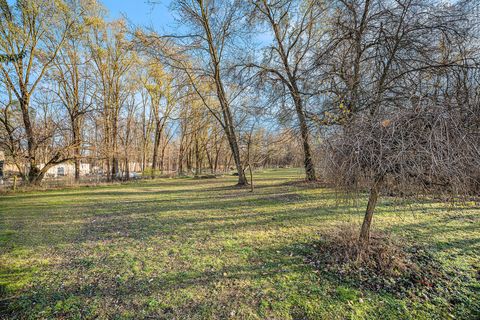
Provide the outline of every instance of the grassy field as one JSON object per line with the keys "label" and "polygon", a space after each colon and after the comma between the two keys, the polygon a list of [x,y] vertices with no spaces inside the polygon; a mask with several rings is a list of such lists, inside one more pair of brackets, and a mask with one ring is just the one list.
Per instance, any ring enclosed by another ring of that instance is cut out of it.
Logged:
{"label": "grassy field", "polygon": [[345,222],[359,223],[365,203],[361,202],[356,206],[343,200],[331,190],[291,183],[302,178],[301,170],[267,170],[257,174],[257,186],[254,193],[233,187],[235,176],[206,180],[182,179],[162,179],[107,186],[0,195],[0,319],[266,319],[449,319],[477,319],[480,315],[480,209],[472,206],[455,208],[433,203],[413,206],[399,205],[391,199],[383,199],[373,223],[376,229],[392,233],[405,240],[406,245],[413,242],[423,244],[452,276],[450,285],[433,297],[401,296],[385,292],[374,292],[311,266],[304,261],[313,252],[322,234]]}

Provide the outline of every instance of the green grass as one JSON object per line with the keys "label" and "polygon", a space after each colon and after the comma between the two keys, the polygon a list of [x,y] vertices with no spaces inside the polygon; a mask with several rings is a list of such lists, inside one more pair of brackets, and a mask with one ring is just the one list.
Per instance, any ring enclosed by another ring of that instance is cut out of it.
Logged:
{"label": "green grass", "polygon": [[380,292],[373,292],[317,270],[305,263],[305,258],[323,233],[344,222],[360,223],[364,204],[362,200],[357,206],[345,201],[331,190],[290,183],[303,177],[299,169],[271,170],[256,174],[257,179],[255,193],[233,187],[235,176],[206,180],[182,179],[161,179],[108,186],[0,195],[0,318],[15,319],[149,319],[445,319],[450,317],[472,319],[480,317],[480,209],[472,206],[453,208],[440,204],[400,205],[389,199],[383,199],[374,220],[375,228],[396,234],[409,242],[421,243],[441,261],[444,268],[452,271],[451,292],[458,292],[455,297],[439,294],[437,298],[400,297]]}

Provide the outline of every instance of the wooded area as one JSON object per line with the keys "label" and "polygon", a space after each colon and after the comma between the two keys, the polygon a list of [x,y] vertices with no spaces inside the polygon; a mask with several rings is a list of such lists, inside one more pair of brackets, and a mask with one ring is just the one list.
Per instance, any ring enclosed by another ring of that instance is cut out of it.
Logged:
{"label": "wooded area", "polygon": [[49,179],[49,170],[62,163],[73,163],[75,182],[81,184],[82,164],[88,164],[89,174],[113,183],[138,177],[149,178],[190,176],[212,178],[221,175],[235,175],[237,187],[248,186],[254,192],[255,170],[302,167],[305,183],[332,188],[343,195],[364,195],[368,198],[360,231],[357,236],[359,257],[368,250],[375,209],[381,196],[421,202],[426,199],[449,203],[477,202],[480,194],[480,3],[475,0],[444,1],[430,0],[182,0],[172,1],[170,8],[176,20],[176,31],[167,33],[123,19],[112,20],[99,0],[0,0],[0,150],[6,155],[0,178],[21,180],[22,186],[36,188]]}

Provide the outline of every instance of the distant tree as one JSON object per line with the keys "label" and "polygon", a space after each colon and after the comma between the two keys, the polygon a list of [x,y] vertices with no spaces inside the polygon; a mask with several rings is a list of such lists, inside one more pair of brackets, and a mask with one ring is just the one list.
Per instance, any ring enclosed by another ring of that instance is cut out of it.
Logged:
{"label": "distant tree", "polygon": [[125,82],[127,78],[126,74],[131,67],[134,61],[133,55],[129,48],[129,44],[126,38],[126,29],[125,22],[122,20],[106,23],[101,16],[91,16],[88,22],[91,27],[88,44],[91,57],[95,66],[98,87],[96,99],[102,106],[101,114],[104,128],[103,139],[103,152],[106,160],[107,176],[109,180],[116,179],[119,173],[119,156],[118,140],[120,115],[123,103],[127,97],[125,88],[128,84]]}
{"label": "distant tree", "polygon": [[172,112],[174,108],[173,82],[174,80],[172,76],[166,72],[158,62],[154,61],[149,61],[147,66],[148,70],[147,78],[143,80],[144,86],[150,98],[151,115],[153,115],[154,133],[154,138],[151,171],[151,178],[155,178],[155,172],[159,166],[159,159],[163,153],[160,149],[160,145]]}

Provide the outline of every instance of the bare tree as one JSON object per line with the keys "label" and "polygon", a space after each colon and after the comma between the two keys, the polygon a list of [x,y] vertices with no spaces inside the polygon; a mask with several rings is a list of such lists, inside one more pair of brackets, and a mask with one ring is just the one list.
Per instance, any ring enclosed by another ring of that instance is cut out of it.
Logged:
{"label": "bare tree", "polygon": [[[133,61],[131,52],[127,49],[129,45],[126,36],[125,22],[120,20],[107,24],[98,16],[91,20],[92,32],[89,40],[90,52],[95,65],[100,88],[97,95],[97,100],[102,103],[102,112],[104,129],[104,153],[107,165],[107,175],[109,180],[115,179],[119,173],[119,152],[118,144],[119,118],[123,102],[127,99],[123,91],[125,84],[125,75],[132,65]],[[109,34],[113,32],[113,37]]]}
{"label": "bare tree", "polygon": [[148,64],[148,78],[143,80],[145,88],[149,95],[150,99],[151,113],[153,116],[154,131],[153,152],[151,170],[152,168],[151,178],[155,178],[155,173],[158,168],[160,153],[164,153],[160,150],[160,145],[167,125],[174,107],[173,97],[173,77],[162,69],[162,66],[156,62],[150,61]]}
{"label": "bare tree", "polygon": [[[475,92],[478,88],[478,72],[471,72],[478,68],[478,57],[474,50],[467,49],[470,37],[468,30],[464,28],[465,14],[454,6],[436,5],[428,1],[407,1],[387,3],[376,1],[356,1],[342,2],[353,14],[337,16],[338,27],[355,36],[343,37],[336,49],[338,54],[333,55],[334,65],[341,65],[342,69],[333,69],[335,94],[331,104],[338,103],[333,124],[325,138],[329,147],[324,156],[333,161],[327,162],[327,169],[333,181],[349,188],[369,188],[370,195],[359,240],[364,244],[368,244],[370,227],[378,197],[382,190],[394,191],[398,194],[430,194],[438,192],[454,195],[465,195],[478,190],[479,171],[470,167],[474,163],[478,163],[478,107],[474,107]],[[360,45],[361,50],[353,50]],[[361,16],[361,20],[354,19]]]}
{"label": "bare tree", "polygon": [[314,1],[305,1],[288,0],[278,1],[256,0],[251,2],[254,7],[254,17],[262,24],[266,24],[270,29],[273,39],[272,44],[267,46],[264,50],[264,57],[261,63],[249,62],[247,66],[259,69],[261,77],[266,77],[268,82],[272,83],[274,88],[286,89],[293,104],[300,130],[304,155],[304,165],[307,181],[316,181],[316,176],[310,141],[310,132],[307,120],[306,109],[310,97],[316,93],[316,88],[310,88],[315,70],[312,60],[313,49],[319,46],[322,39],[320,30],[317,28],[319,20],[324,12],[324,8]]}
{"label": "bare tree", "polygon": [[91,67],[90,58],[87,51],[85,34],[88,27],[84,19],[89,14],[87,10],[94,10],[95,6],[92,7],[92,3],[85,4],[81,1],[71,1],[70,6],[73,18],[73,22],[64,44],[53,63],[54,67],[49,74],[49,75],[57,85],[56,90],[58,97],[68,113],[71,128],[73,151],[75,170],[75,181],[78,182],[80,178],[80,163],[82,147],[82,130],[85,113],[89,111],[92,105],[91,98],[94,93],[91,89],[93,83],[89,73]]}
{"label": "bare tree", "polygon": [[[236,0],[226,1],[206,1],[202,0],[186,1],[174,2],[174,9],[180,14],[182,23],[191,30],[187,35],[170,35],[159,37],[152,33],[148,35],[137,33],[138,38],[145,48],[151,54],[160,58],[171,67],[183,71],[190,85],[201,98],[205,106],[212,114],[222,127],[230,147],[238,174],[238,185],[245,185],[247,182],[242,165],[240,150],[238,142],[236,122],[232,106],[234,101],[239,95],[234,92],[239,86],[227,80],[227,66],[225,61],[228,57],[234,41],[238,39],[238,31],[243,18],[241,10],[241,1]],[[199,85],[202,82],[211,83],[214,89],[216,101],[212,104],[212,99],[208,96],[209,92],[203,92]]]}
{"label": "bare tree", "polygon": [[41,169],[39,159],[38,152],[44,139],[38,136],[35,129],[35,120],[32,114],[32,108],[31,99],[48,70],[52,65],[59,51],[62,47],[72,26],[72,22],[68,6],[60,8],[50,1],[20,1],[14,6],[9,6],[4,0],[0,9],[2,16],[7,18],[0,21],[0,49],[10,55],[15,55],[21,52],[26,54],[20,54],[17,59],[13,59],[9,64],[0,64],[0,71],[6,81],[5,82],[16,98],[20,108],[27,147],[26,154],[28,165],[28,172],[26,176],[29,183],[36,184],[40,183],[48,169],[54,165],[70,159],[68,145],[58,149],[51,154]]}

